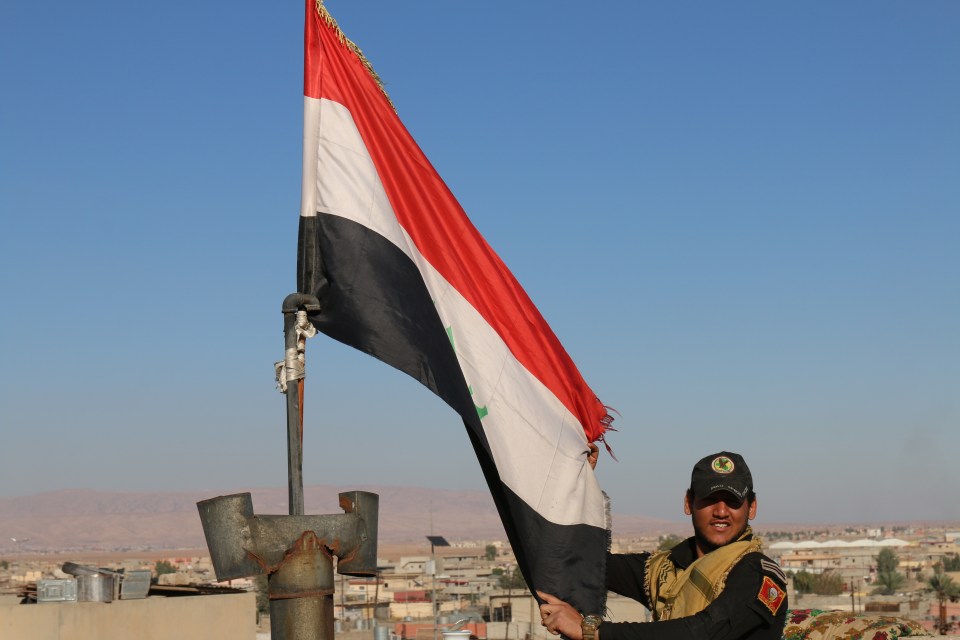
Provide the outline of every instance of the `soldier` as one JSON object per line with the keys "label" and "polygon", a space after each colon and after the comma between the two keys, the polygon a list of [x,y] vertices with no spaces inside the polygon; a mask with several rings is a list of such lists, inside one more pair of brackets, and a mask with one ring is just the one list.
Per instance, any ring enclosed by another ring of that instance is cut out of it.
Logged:
{"label": "soldier", "polygon": [[[691,517],[694,535],[666,552],[631,554],[607,554],[607,589],[637,600],[650,609],[654,621],[646,623],[604,622],[597,611],[582,615],[571,606],[552,595],[539,592],[542,623],[553,635],[562,634],[571,640],[620,640],[708,639],[713,640],[781,640],[787,611],[786,579],[778,565],[762,553],[760,539],[754,536],[748,522],[756,516],[757,504],[751,472],[742,457],[735,453],[722,452],[704,457],[693,468],[690,487],[684,496],[684,512]],[[592,449],[589,460],[595,466],[596,451]]]}

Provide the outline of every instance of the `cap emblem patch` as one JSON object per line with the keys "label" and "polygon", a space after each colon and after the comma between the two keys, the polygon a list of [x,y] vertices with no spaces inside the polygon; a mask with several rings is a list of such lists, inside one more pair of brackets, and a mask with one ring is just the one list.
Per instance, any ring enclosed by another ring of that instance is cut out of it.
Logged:
{"label": "cap emblem patch", "polygon": [[728,474],[733,472],[735,467],[734,463],[729,457],[723,456],[719,456],[713,460],[710,467],[716,472],[722,474]]}

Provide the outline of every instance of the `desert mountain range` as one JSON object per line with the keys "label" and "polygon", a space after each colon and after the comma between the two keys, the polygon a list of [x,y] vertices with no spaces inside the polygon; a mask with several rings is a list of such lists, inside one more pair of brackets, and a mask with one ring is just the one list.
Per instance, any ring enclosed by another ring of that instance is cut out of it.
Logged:
{"label": "desert mountain range", "polygon": [[[206,546],[195,503],[227,493],[251,492],[256,515],[287,514],[287,489],[281,488],[241,489],[236,491],[118,492],[71,489],[10,498],[0,498],[0,550],[89,550],[198,549]],[[452,542],[463,540],[506,540],[502,525],[489,494],[484,491],[459,491],[413,487],[379,486],[354,486],[343,488],[328,486],[305,486],[305,509],[308,514],[342,513],[338,503],[338,492],[352,490],[363,490],[380,494],[379,540],[385,543],[420,542],[431,533],[444,536]],[[613,513],[613,536],[620,537],[684,531],[684,523]]]}

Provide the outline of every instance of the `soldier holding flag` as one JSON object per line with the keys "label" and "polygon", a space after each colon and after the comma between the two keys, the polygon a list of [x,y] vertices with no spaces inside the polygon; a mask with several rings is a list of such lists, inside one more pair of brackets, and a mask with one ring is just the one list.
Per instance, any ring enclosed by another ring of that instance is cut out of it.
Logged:
{"label": "soldier holding flag", "polygon": [[[644,623],[603,621],[596,611],[582,614],[570,605],[552,595],[540,592],[542,624],[553,634],[562,634],[572,640],[628,640],[699,638],[714,640],[780,640],[787,615],[786,579],[779,565],[762,553],[761,540],[754,535],[748,523],[757,513],[757,501],[751,473],[742,456],[728,451],[703,457],[693,468],[690,486],[684,497],[684,512],[691,517],[694,535],[666,552],[631,554],[608,554],[606,583],[609,590],[637,600],[650,609],[654,622]],[[595,466],[596,456],[593,450],[588,460]]]}

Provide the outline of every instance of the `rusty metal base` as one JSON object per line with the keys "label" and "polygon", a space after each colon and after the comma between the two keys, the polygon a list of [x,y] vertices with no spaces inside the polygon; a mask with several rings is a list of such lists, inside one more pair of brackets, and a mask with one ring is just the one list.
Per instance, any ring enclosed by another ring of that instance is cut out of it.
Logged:
{"label": "rusty metal base", "polygon": [[271,619],[271,640],[311,640],[334,637],[334,578],[332,557],[314,532],[306,531],[296,542],[277,570],[268,576]]}

